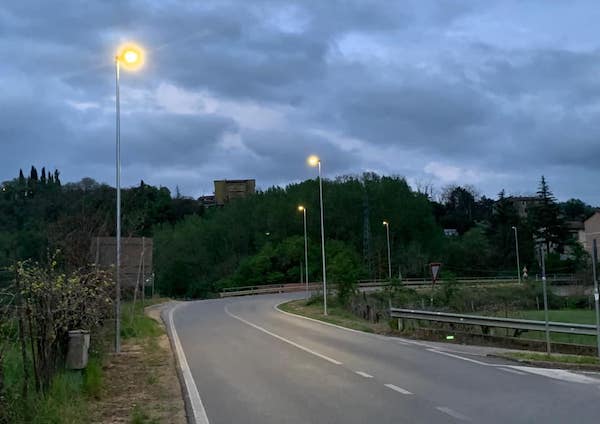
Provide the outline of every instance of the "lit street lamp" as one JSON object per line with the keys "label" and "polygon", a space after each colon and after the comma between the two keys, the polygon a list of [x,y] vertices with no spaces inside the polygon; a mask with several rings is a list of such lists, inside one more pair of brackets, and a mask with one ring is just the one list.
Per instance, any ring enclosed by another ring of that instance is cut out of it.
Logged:
{"label": "lit street lamp", "polygon": [[322,182],[322,178],[321,161],[317,156],[313,155],[308,158],[308,164],[313,167],[318,167],[319,182],[320,204],[321,233],[322,259],[323,284],[324,300],[324,315],[328,315],[327,312],[327,296],[326,273],[325,248],[324,221],[323,202]]}
{"label": "lit street lamp", "polygon": [[382,225],[383,224],[386,228],[387,240],[387,247],[388,267],[388,277],[390,282],[391,282],[392,276],[391,259],[390,238],[389,228],[389,224],[387,221],[383,221]]}
{"label": "lit street lamp", "polygon": [[137,70],[143,65],[144,59],[143,50],[137,46],[132,44],[126,44],[121,47],[115,57],[116,95],[116,291],[115,312],[116,316],[115,325],[115,349],[116,353],[120,353],[121,349],[120,330],[120,317],[121,313],[120,302],[121,295],[120,272],[121,250],[121,199],[120,186],[121,168],[120,145],[120,68],[122,67],[126,70]]}
{"label": "lit street lamp", "polygon": [[307,241],[307,211],[305,207],[301,205],[297,207],[299,211],[303,212],[304,232],[304,242],[305,264],[305,269],[306,291],[306,299],[308,299],[308,291],[309,293],[308,287],[309,283],[308,270],[308,264]]}
{"label": "lit street lamp", "polygon": [[519,255],[518,236],[517,226],[512,226],[513,231],[514,229],[515,239],[516,255],[517,265],[517,269],[518,279],[519,283],[521,283],[521,279],[520,260]]}

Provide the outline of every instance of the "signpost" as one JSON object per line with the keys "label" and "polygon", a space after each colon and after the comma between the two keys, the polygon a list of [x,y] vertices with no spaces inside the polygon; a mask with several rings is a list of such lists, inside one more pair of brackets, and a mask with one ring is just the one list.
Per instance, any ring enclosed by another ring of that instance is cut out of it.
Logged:
{"label": "signpost", "polygon": [[432,278],[432,288],[430,298],[430,302],[433,307],[433,292],[435,284],[438,278],[439,272],[440,269],[442,264],[438,262],[434,262],[429,264]]}

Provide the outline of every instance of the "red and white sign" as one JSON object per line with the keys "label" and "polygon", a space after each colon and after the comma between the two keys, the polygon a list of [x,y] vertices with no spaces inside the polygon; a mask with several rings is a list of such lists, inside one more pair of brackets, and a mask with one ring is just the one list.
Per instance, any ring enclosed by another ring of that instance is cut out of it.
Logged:
{"label": "red and white sign", "polygon": [[435,283],[437,280],[439,274],[439,270],[440,270],[442,264],[440,263],[430,263],[430,267],[432,278],[433,283]]}

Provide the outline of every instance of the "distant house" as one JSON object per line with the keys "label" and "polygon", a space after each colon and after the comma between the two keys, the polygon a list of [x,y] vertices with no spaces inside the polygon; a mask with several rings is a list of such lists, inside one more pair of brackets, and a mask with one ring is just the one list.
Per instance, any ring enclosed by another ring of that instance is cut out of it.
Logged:
{"label": "distant house", "polygon": [[596,211],[594,214],[584,221],[584,229],[583,234],[580,234],[579,239],[582,243],[584,248],[588,253],[592,254],[593,244],[594,239],[598,240],[597,243],[600,249],[600,211]]}
{"label": "distant house", "polygon": [[447,237],[457,237],[459,234],[457,229],[453,229],[443,229],[444,235]]}
{"label": "distant house", "polygon": [[535,196],[512,196],[508,198],[512,203],[514,208],[517,212],[520,218],[527,218],[530,211],[533,207],[537,206],[540,202],[540,198]]}
{"label": "distant house", "polygon": [[199,203],[206,208],[216,206],[216,200],[214,195],[206,195],[198,198]]}
{"label": "distant house", "polygon": [[221,206],[229,202],[234,199],[242,198],[255,193],[255,179],[247,179],[245,180],[214,180],[215,196],[215,201],[217,205]]}

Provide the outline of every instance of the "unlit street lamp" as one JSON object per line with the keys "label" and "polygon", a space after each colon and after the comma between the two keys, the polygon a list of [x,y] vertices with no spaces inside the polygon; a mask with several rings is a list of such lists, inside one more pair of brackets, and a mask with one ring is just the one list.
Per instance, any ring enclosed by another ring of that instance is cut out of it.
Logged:
{"label": "unlit street lamp", "polygon": [[297,207],[299,211],[303,212],[304,232],[304,242],[305,264],[305,269],[306,291],[306,297],[308,300],[308,294],[309,292],[308,287],[309,283],[308,270],[308,264],[307,241],[307,209],[303,206],[301,205]]}
{"label": "unlit street lamp", "polygon": [[382,224],[386,227],[387,243],[387,248],[388,268],[388,276],[390,283],[392,279],[392,277],[391,258],[390,239],[389,226],[389,222],[385,221],[384,220]]}
{"label": "unlit street lamp", "polygon": [[512,226],[513,231],[514,230],[515,238],[516,256],[517,264],[517,268],[518,280],[520,284],[521,282],[521,278],[520,261],[519,254],[518,235],[518,231],[516,226]]}

